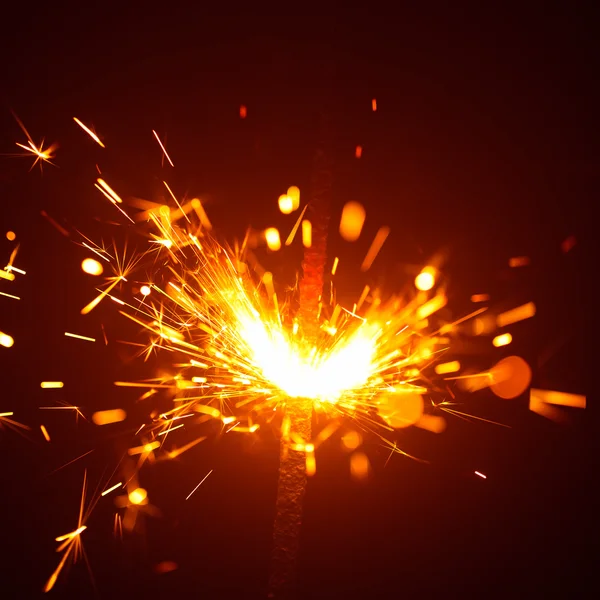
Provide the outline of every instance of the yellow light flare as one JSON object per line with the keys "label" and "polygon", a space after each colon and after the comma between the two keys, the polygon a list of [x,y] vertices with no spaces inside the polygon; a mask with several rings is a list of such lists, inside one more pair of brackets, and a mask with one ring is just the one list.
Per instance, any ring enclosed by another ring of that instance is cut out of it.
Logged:
{"label": "yellow light flare", "polygon": [[146,285],[142,285],[140,289],[140,293],[145,296],[147,296],[151,293],[151,289],[150,286]]}
{"label": "yellow light flare", "polygon": [[108,409],[110,410],[99,411],[95,412],[92,416],[92,420],[95,424],[100,426],[124,421],[126,417],[126,412],[122,409]]}
{"label": "yellow light flare", "polygon": [[476,294],[471,296],[471,302],[476,303],[482,302],[486,302],[490,300],[490,296],[487,294]]}
{"label": "yellow light flare", "polygon": [[314,450],[314,446],[308,443],[306,447],[305,468],[306,476],[310,477],[314,476],[316,472],[316,460]]}
{"label": "yellow light flare", "polygon": [[103,148],[105,148],[105,146],[99,138],[96,133],[95,133],[77,118],[73,116],[73,119],[78,126],[82,129],[99,145]]}
{"label": "yellow light flare", "polygon": [[356,241],[360,236],[366,217],[366,212],[363,205],[354,201],[350,201],[345,204],[343,208],[340,224],[339,231],[342,238],[347,241],[352,242]]}
{"label": "yellow light flare", "polygon": [[14,241],[16,238],[16,234],[12,231],[7,231],[6,234],[6,238],[10,241]]}
{"label": "yellow light flare", "polygon": [[523,358],[515,356],[510,356],[498,362],[491,370],[491,374],[492,382],[490,386],[491,390],[499,397],[505,399],[512,399],[521,395],[527,388],[531,382],[532,374],[531,369]]}
{"label": "yellow light flare", "polygon": [[423,291],[429,291],[434,287],[436,279],[436,271],[432,266],[427,266],[416,276],[415,281],[415,286],[418,290]]}
{"label": "yellow light flare", "polygon": [[532,317],[536,314],[536,308],[534,302],[530,302],[502,313],[497,316],[497,323],[498,327],[504,327]]}
{"label": "yellow light flare", "polygon": [[128,495],[129,502],[134,505],[141,505],[147,503],[147,499],[148,495],[146,489],[139,487],[131,491]]}
{"label": "yellow light flare", "polygon": [[513,257],[509,259],[509,266],[512,268],[516,268],[526,266],[528,266],[531,262],[529,257],[525,256],[520,256],[518,257]]}
{"label": "yellow light flare", "polygon": [[416,315],[419,320],[422,320],[427,318],[444,307],[447,303],[447,298],[445,294],[439,294],[424,304],[419,307],[416,312]]}
{"label": "yellow light flare", "polygon": [[[19,300],[22,299],[18,296],[11,294],[6,293],[4,292],[0,292],[0,295],[13,299]],[[2,345],[1,341],[0,344],[1,345]]]}
{"label": "yellow light flare", "polygon": [[102,264],[98,261],[91,258],[87,258],[82,261],[81,266],[82,270],[86,273],[95,276],[100,276],[103,272],[103,268]]}
{"label": "yellow light flare", "polygon": [[14,338],[9,335],[0,331],[0,346],[2,346],[8,348],[12,347],[14,344]]}
{"label": "yellow light flare", "polygon": [[370,463],[367,455],[361,452],[354,452],[350,458],[350,470],[352,478],[359,481],[365,480],[368,477],[370,469]]}
{"label": "yellow light flare", "polygon": [[46,441],[49,442],[51,441],[49,434],[45,426],[42,424],[40,427],[42,433]]}
{"label": "yellow light flare", "polygon": [[440,375],[445,374],[453,373],[458,371],[461,369],[461,365],[459,361],[450,361],[452,362],[438,364],[435,368],[435,372]]}
{"label": "yellow light flare", "polygon": [[361,266],[361,271],[365,272],[369,269],[380,251],[390,232],[390,227],[384,226],[379,229],[365,257]]}
{"label": "yellow light flare", "polygon": [[310,248],[312,245],[312,226],[311,222],[307,220],[302,220],[302,240],[304,248]]}
{"label": "yellow light flare", "polygon": [[14,274],[9,271],[5,270],[0,270],[0,279],[5,279],[10,281],[14,281],[16,279],[15,278]]}
{"label": "yellow light flare", "polygon": [[296,186],[290,186],[287,191],[287,197],[291,198],[292,204],[292,211],[298,210],[300,203],[300,189]]}
{"label": "yellow light flare", "polygon": [[279,195],[278,204],[280,212],[285,215],[290,214],[294,211],[294,207],[293,200],[289,195]]}
{"label": "yellow light flare", "polygon": [[277,228],[272,227],[265,230],[264,235],[267,246],[271,251],[278,251],[281,247],[281,242],[279,232]]}
{"label": "yellow light flare", "polygon": [[506,333],[497,336],[493,338],[492,342],[495,347],[500,347],[505,346],[511,343],[512,341],[512,336],[510,333]]}
{"label": "yellow light flare", "polygon": [[247,116],[247,107],[244,105],[240,105],[239,111],[239,115],[241,119],[245,119]]}
{"label": "yellow light flare", "polygon": [[43,381],[40,383],[40,387],[44,389],[56,389],[63,388],[65,384],[61,381]]}
{"label": "yellow light flare", "polygon": [[532,388],[530,391],[530,396],[540,402],[567,407],[585,409],[586,407],[586,396],[582,395],[555,391]]}
{"label": "yellow light flare", "polygon": [[372,110],[374,112],[378,111],[377,110],[377,102],[376,98],[373,98],[371,102]]}

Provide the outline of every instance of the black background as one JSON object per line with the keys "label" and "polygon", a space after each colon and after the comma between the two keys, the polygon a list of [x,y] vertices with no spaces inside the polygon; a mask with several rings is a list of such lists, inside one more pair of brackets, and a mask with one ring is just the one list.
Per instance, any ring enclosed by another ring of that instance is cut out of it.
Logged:
{"label": "black background", "polygon": [[[136,378],[141,372],[117,343],[89,345],[64,338],[63,331],[81,331],[99,337],[102,322],[113,341],[131,332],[111,307],[103,306],[84,319],[78,312],[94,292],[78,266],[86,254],[51,227],[39,211],[94,235],[114,231],[99,222],[118,218],[92,187],[96,163],[121,195],[156,198],[161,178],[168,177],[178,191],[208,199],[208,212],[220,233],[231,240],[247,227],[291,226],[278,212],[275,199],[292,183],[307,191],[319,111],[328,97],[335,130],[334,226],[344,201],[356,199],[368,206],[364,236],[353,247],[332,236],[330,255],[341,255],[339,286],[349,296],[370,282],[382,280],[393,290],[411,280],[410,265],[422,265],[439,250],[447,252],[452,304],[463,310],[471,294],[490,291],[503,307],[534,299],[539,310],[534,320],[514,326],[511,352],[523,355],[533,367],[535,387],[585,394],[583,297],[593,276],[584,272],[592,182],[598,158],[591,152],[594,66],[592,18],[578,9],[503,12],[459,9],[374,17],[346,11],[338,16],[261,16],[251,13],[217,17],[173,8],[63,8],[48,4],[4,20],[0,153],[11,154],[23,136],[9,110],[17,112],[35,141],[60,142],[56,165],[29,172],[29,159],[4,156],[0,159],[1,228],[15,231],[21,244],[16,264],[28,274],[1,288],[22,300],[0,299],[0,329],[14,336],[15,346],[0,352],[3,385],[0,408],[33,427],[30,441],[0,430],[2,533],[2,598],[35,598],[58,561],[53,538],[74,528],[84,465],[94,485],[118,455],[119,441],[65,415],[40,416],[39,407],[59,398],[95,410],[135,399],[129,390],[114,389],[112,380]],[[301,562],[302,598],[427,597],[583,597],[592,577],[586,563],[591,556],[590,411],[572,413],[570,425],[557,425],[527,411],[527,398],[506,402],[482,392],[467,401],[470,412],[511,425],[511,429],[453,419],[442,436],[409,430],[398,437],[400,447],[431,462],[425,465],[395,456],[386,465],[387,451],[372,440],[364,446],[374,468],[369,482],[360,485],[349,478],[348,458],[334,441],[317,455],[318,470],[307,491]],[[206,442],[174,464],[161,464],[142,472],[142,481],[164,518],[148,521],[146,535],[121,542],[111,538],[112,506],[109,497],[99,504],[83,537],[101,598],[175,597],[258,598],[265,596],[277,469],[277,443],[266,436],[253,443],[230,435]],[[63,598],[89,598],[95,591],[81,563],[60,579],[52,595]],[[370,273],[359,279],[356,268],[379,225],[389,224],[393,232]],[[95,126],[108,147],[101,150],[73,124],[73,115]],[[165,137],[176,168],[162,167],[152,128]],[[297,250],[271,258],[276,275],[298,262]],[[152,566],[167,559],[178,563],[177,571],[157,576]],[[64,379],[64,391],[39,390],[41,379]],[[531,256],[531,267],[508,270],[509,257]],[[50,476],[52,470],[93,447],[93,454]],[[210,468],[215,472],[188,502],[183,499]],[[48,446],[38,433],[42,420],[54,439]],[[565,255],[560,242],[574,235],[578,244]],[[483,367],[504,355],[499,351],[480,358]],[[1,252],[8,257],[13,245],[3,238]],[[248,106],[248,118],[239,119],[239,105]],[[356,144],[364,146],[361,160],[353,157]]]}

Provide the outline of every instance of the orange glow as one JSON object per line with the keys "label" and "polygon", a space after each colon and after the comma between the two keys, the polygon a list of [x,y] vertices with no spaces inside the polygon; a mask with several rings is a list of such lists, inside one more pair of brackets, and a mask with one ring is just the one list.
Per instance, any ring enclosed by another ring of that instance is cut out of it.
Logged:
{"label": "orange glow", "polygon": [[531,381],[532,373],[530,367],[522,358],[515,356],[510,356],[497,363],[491,370],[491,376],[492,382],[490,386],[493,392],[502,399],[512,399],[521,395],[528,387]]}
{"label": "orange glow", "polygon": [[346,203],[343,209],[341,219],[339,231],[342,238],[347,241],[352,242],[356,241],[360,236],[366,217],[366,212],[362,204],[354,201],[351,201]]}
{"label": "orange glow", "polygon": [[292,211],[298,210],[300,203],[300,189],[296,186],[290,186],[287,191],[287,196],[291,198],[292,202]]}
{"label": "orange glow", "polygon": [[16,238],[16,234],[12,231],[7,231],[6,236],[6,238],[10,241],[14,241]]}
{"label": "orange glow", "polygon": [[354,450],[359,447],[362,443],[362,438],[359,432],[353,430],[346,433],[342,438],[342,444],[346,449],[350,450]]}
{"label": "orange glow", "polygon": [[273,251],[277,251],[281,248],[281,244],[280,235],[278,229],[272,227],[265,230],[264,234],[267,245],[269,249]]}
{"label": "orange glow", "polygon": [[523,256],[519,256],[521,257],[516,257],[510,258],[509,262],[509,266],[512,268],[520,267],[529,265],[530,261],[529,257]]}
{"label": "orange glow", "polygon": [[401,392],[385,394],[380,401],[378,407],[378,412],[387,423],[395,429],[405,428],[415,424],[420,420],[423,415],[424,407],[423,399],[421,394],[410,391],[399,391]]}
{"label": "orange glow", "polygon": [[492,341],[492,342],[495,347],[500,347],[505,346],[511,343],[512,341],[512,336],[510,333],[507,333],[496,336]]}
{"label": "orange glow", "polygon": [[363,149],[362,146],[358,145],[357,145],[355,149],[355,157],[357,158],[361,158]]}
{"label": "orange glow", "polygon": [[531,388],[531,396],[544,403],[568,407],[584,409],[586,408],[586,395],[581,395],[555,391],[537,389]]}
{"label": "orange glow", "polygon": [[294,210],[294,203],[292,198],[288,195],[283,194],[279,196],[278,202],[279,208],[282,214],[291,214]]}
{"label": "orange glow", "polygon": [[365,257],[361,266],[361,271],[367,271],[371,267],[373,262],[377,256],[388,236],[390,232],[390,228],[386,226],[382,226],[378,231]]}
{"label": "orange glow", "polygon": [[240,105],[239,111],[239,115],[241,119],[245,119],[247,116],[247,107],[244,105]]}
{"label": "orange glow", "polygon": [[103,425],[115,423],[125,420],[126,416],[126,412],[121,409],[110,409],[112,410],[107,410],[95,412],[92,416],[92,421],[97,425]]}
{"label": "orange glow", "polygon": [[431,415],[423,414],[419,420],[414,424],[419,428],[437,434],[441,433],[446,430],[447,423],[445,418],[440,416]]}
{"label": "orange glow", "polygon": [[415,286],[418,290],[423,291],[429,291],[434,287],[435,283],[435,279],[436,271],[433,267],[427,266],[416,276],[415,281]]}
{"label": "orange glow", "polygon": [[171,572],[177,570],[178,566],[176,562],[170,561],[163,561],[155,565],[154,569],[157,574],[163,574]]}
{"label": "orange glow", "polygon": [[567,253],[576,245],[577,241],[575,237],[576,236],[569,236],[562,242],[561,247],[563,253]]}
{"label": "orange glow", "polygon": [[49,434],[45,426],[42,424],[40,427],[42,433],[46,441],[49,442],[51,441]]}
{"label": "orange glow", "polygon": [[310,248],[312,244],[312,226],[311,222],[307,220],[302,220],[302,236],[303,246],[306,248]]}
{"label": "orange glow", "polygon": [[8,348],[12,347],[14,344],[14,339],[9,335],[5,333],[1,332],[0,333],[0,346],[2,346]]}
{"label": "orange glow", "polygon": [[486,302],[490,300],[490,296],[487,294],[476,294],[471,296],[471,301],[474,303],[482,302]]}
{"label": "orange glow", "polygon": [[374,97],[372,100],[372,110],[373,112],[377,111],[377,101]]}
{"label": "orange glow", "polygon": [[536,308],[534,302],[530,302],[505,312],[498,315],[497,320],[497,324],[500,328],[520,321],[534,316],[536,312]]}
{"label": "orange glow", "polygon": [[360,452],[356,452],[351,455],[350,460],[350,469],[352,478],[359,480],[365,480],[368,476],[370,468],[370,463],[368,458],[365,453]]}
{"label": "orange glow", "polygon": [[130,492],[128,495],[128,498],[131,503],[135,505],[140,505],[147,502],[147,491],[143,488],[138,487]]}

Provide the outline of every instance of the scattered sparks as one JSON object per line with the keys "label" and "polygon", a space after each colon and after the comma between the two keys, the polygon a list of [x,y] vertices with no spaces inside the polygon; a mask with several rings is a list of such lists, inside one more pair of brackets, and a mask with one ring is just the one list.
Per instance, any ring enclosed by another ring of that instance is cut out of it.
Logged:
{"label": "scattered sparks", "polygon": [[99,145],[103,148],[105,148],[105,146],[94,131],[89,128],[77,118],[73,116],[73,119],[78,126],[82,129]]}
{"label": "scattered sparks", "polygon": [[151,130],[154,135],[163,152],[164,155],[167,159],[169,163],[173,168],[175,166],[174,165],[165,148],[158,135],[155,130]]}

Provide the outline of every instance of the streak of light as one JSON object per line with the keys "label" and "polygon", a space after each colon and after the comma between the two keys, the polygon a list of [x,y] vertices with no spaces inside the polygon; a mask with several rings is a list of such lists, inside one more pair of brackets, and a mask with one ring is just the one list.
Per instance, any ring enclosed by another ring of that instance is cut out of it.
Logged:
{"label": "streak of light", "polygon": [[110,410],[99,411],[95,412],[92,416],[92,421],[97,425],[103,425],[115,423],[125,420],[126,416],[126,412],[122,409],[108,409]]}
{"label": "streak of light", "polygon": [[416,312],[417,318],[421,320],[425,319],[433,314],[442,308],[447,304],[447,298],[445,294],[439,294],[424,304],[419,307]]}
{"label": "streak of light", "polygon": [[354,201],[350,201],[345,204],[343,208],[340,223],[339,231],[342,238],[347,241],[352,242],[356,241],[360,236],[366,217],[366,212],[363,205]]}
{"label": "streak of light", "polygon": [[189,218],[177,199],[175,195],[165,180],[163,183],[167,189],[171,196],[175,202],[179,210],[183,215],[188,222],[188,223],[192,223],[191,222]]}
{"label": "streak of light", "polygon": [[308,220],[302,220],[302,240],[304,248],[310,248],[312,245],[312,223]]}
{"label": "streak of light", "polygon": [[512,336],[510,333],[506,333],[497,336],[493,338],[492,342],[495,347],[500,347],[505,346],[511,343],[512,341]]}
{"label": "streak of light", "polygon": [[377,111],[377,100],[374,98],[373,98],[371,103],[373,112]]}
{"label": "streak of light", "polygon": [[62,235],[66,237],[70,237],[70,236],[69,232],[54,219],[48,215],[46,211],[42,210],[40,214],[45,218],[47,219],[49,223],[59,231]]}
{"label": "streak of light", "polygon": [[339,262],[339,257],[335,256],[331,272],[332,275],[335,275],[336,273]]}
{"label": "streak of light", "polygon": [[63,334],[68,337],[79,339],[85,341],[96,342],[95,338],[84,336],[77,334],[66,332]]}
{"label": "streak of light", "polygon": [[205,476],[196,486],[190,493],[186,498],[187,501],[208,477],[213,471],[213,469],[211,469]]}
{"label": "streak of light", "polygon": [[164,146],[155,130],[151,130],[154,135],[163,152],[169,163],[173,168],[175,166],[174,165]]}
{"label": "streak of light", "polygon": [[299,229],[305,213],[307,209],[308,205],[306,205],[299,216],[286,241],[284,245],[288,246],[292,243],[298,230]]}
{"label": "streak of light", "polygon": [[478,471],[475,471],[474,473],[481,478],[486,479],[487,479],[487,476],[482,473]]}
{"label": "streak of light", "polygon": [[113,491],[117,489],[123,485],[122,482],[120,482],[116,484],[105,490],[101,493],[102,498],[103,497],[107,495]]}
{"label": "streak of light", "polygon": [[11,298],[14,300],[18,300],[22,299],[18,296],[14,296],[13,294],[8,294],[5,292],[0,292],[0,296],[6,296],[7,298]]}
{"label": "streak of light", "polygon": [[530,391],[530,397],[544,403],[568,407],[584,409],[586,408],[586,396],[582,395],[555,391],[538,389],[532,388]]}
{"label": "streak of light", "polygon": [[361,271],[365,272],[369,269],[380,251],[390,232],[390,227],[384,226],[378,230],[361,266]]}
{"label": "streak of light", "polygon": [[61,381],[44,381],[40,383],[40,387],[44,389],[54,389],[63,388],[65,384]]}
{"label": "streak of light", "polygon": [[530,302],[502,313],[497,316],[497,324],[500,328],[526,319],[534,316],[536,312],[536,308],[534,302]]}
{"label": "streak of light", "polygon": [[9,335],[0,331],[0,345],[4,347],[9,348],[13,346],[14,344],[14,338]]}
{"label": "streak of light", "polygon": [[111,202],[116,203],[121,203],[123,202],[119,195],[101,178],[98,178],[95,187],[105,195]]}
{"label": "streak of light", "polygon": [[105,148],[105,146],[99,138],[96,133],[95,133],[77,118],[73,116],[73,119],[91,138],[98,144],[103,148]]}
{"label": "streak of light", "polygon": [[43,424],[39,426],[41,430],[43,435],[47,442],[50,442],[51,440],[48,432],[45,426]]}
{"label": "streak of light", "polygon": [[438,364],[435,368],[435,372],[440,375],[445,374],[456,372],[460,370],[461,366],[459,361],[450,361],[452,362]]}

